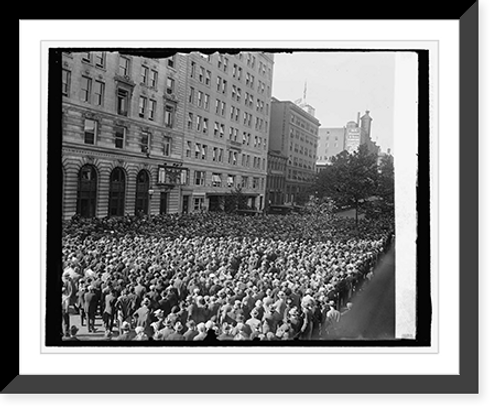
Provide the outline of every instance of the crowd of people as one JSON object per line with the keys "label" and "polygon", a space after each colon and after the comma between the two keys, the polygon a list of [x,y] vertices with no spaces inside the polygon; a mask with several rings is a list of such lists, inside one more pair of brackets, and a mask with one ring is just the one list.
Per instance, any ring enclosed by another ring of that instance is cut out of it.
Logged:
{"label": "crowd of people", "polygon": [[352,297],[371,278],[378,259],[391,244],[394,234],[394,225],[391,218],[359,221],[327,214],[241,216],[206,212],[194,215],[165,215],[139,218],[131,217],[84,220],[76,218],[64,224],[62,245],[63,269],[63,334],[65,339],[77,339],[75,327],[69,327],[69,313],[79,313],[81,326],[91,333],[95,332],[95,318],[101,318],[105,328],[104,338],[112,340],[181,341],[293,340],[334,339],[339,322],[352,305]]}

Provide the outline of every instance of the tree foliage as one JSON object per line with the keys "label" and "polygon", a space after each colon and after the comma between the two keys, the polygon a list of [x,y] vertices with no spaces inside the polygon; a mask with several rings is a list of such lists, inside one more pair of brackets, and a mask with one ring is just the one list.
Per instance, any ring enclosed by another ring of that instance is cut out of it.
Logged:
{"label": "tree foliage", "polygon": [[394,169],[392,156],[384,156],[379,167],[377,154],[369,151],[367,145],[360,145],[356,152],[351,153],[344,151],[331,158],[331,164],[317,175],[314,188],[315,194],[320,200],[333,202],[336,207],[348,207],[356,209],[356,220],[360,209],[364,212],[370,211],[375,212],[391,210],[394,204]]}

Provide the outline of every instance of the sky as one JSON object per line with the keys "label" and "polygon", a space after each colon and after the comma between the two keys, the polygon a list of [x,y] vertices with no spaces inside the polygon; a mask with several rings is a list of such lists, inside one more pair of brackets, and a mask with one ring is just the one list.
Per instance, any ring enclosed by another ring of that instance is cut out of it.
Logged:
{"label": "sky", "polygon": [[393,130],[395,53],[369,52],[295,52],[293,53],[278,53],[274,54],[273,96],[279,100],[294,101],[303,96],[305,84],[307,81],[306,101],[316,109],[315,115],[323,127],[344,127],[348,121],[356,121],[358,111],[362,117],[368,109],[372,118],[372,127],[371,136],[384,152],[393,147]]}

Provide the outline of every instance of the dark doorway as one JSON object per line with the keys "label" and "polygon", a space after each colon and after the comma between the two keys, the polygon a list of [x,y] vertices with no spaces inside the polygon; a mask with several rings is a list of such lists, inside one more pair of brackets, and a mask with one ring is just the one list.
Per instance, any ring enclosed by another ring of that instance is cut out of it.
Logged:
{"label": "dark doorway", "polygon": [[77,192],[77,214],[84,218],[94,217],[96,210],[96,199],[97,177],[97,173],[95,167],[91,165],[84,165],[80,170],[78,177]]}
{"label": "dark doorway", "polygon": [[123,216],[125,208],[125,198],[126,180],[126,176],[125,171],[121,168],[116,168],[111,172],[110,179],[109,206],[108,211],[108,216]]}
{"label": "dark doorway", "polygon": [[166,192],[161,192],[160,195],[160,214],[167,214],[168,200],[168,193]]}
{"label": "dark doorway", "polygon": [[149,176],[147,170],[141,170],[138,174],[136,184],[136,193],[135,214],[138,215],[145,214],[149,214]]}
{"label": "dark doorway", "polygon": [[182,213],[188,213],[189,211],[189,197],[188,195],[184,195],[183,197],[182,204]]}

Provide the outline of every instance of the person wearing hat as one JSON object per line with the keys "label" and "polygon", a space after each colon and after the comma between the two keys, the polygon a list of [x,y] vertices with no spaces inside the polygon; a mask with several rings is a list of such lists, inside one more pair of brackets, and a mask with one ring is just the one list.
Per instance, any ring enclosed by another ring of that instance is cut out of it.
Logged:
{"label": "person wearing hat", "polygon": [[183,327],[182,323],[179,321],[177,321],[174,326],[174,331],[167,336],[165,340],[170,341],[181,341],[185,340],[184,336],[182,335]]}
{"label": "person wearing hat", "polygon": [[131,330],[131,328],[130,323],[125,321],[120,327],[120,330],[121,334],[114,339],[117,341],[128,341],[134,339],[136,336],[136,332]]}
{"label": "person wearing hat", "polygon": [[104,310],[102,316],[106,332],[106,334],[112,333],[115,319],[116,315],[116,307],[117,297],[116,292],[113,288],[105,295],[104,302]]}
{"label": "person wearing hat", "polygon": [[145,341],[149,340],[149,338],[147,334],[145,332],[144,327],[140,326],[137,326],[135,329],[136,336],[132,339],[135,341]]}
{"label": "person wearing hat", "polygon": [[71,336],[65,340],[74,341],[80,341],[80,339],[76,337],[76,335],[79,330],[75,325],[72,325],[69,331],[69,335]]}
{"label": "person wearing hat", "polygon": [[192,341],[197,334],[199,334],[197,330],[196,329],[196,325],[194,321],[193,320],[189,320],[186,324],[187,327],[187,331],[183,334],[184,340],[188,341]]}
{"label": "person wearing hat", "polygon": [[95,317],[97,306],[98,299],[94,288],[95,287],[89,286],[87,291],[84,296],[84,311],[86,316],[87,322],[87,329],[89,333],[98,331],[95,328]]}

